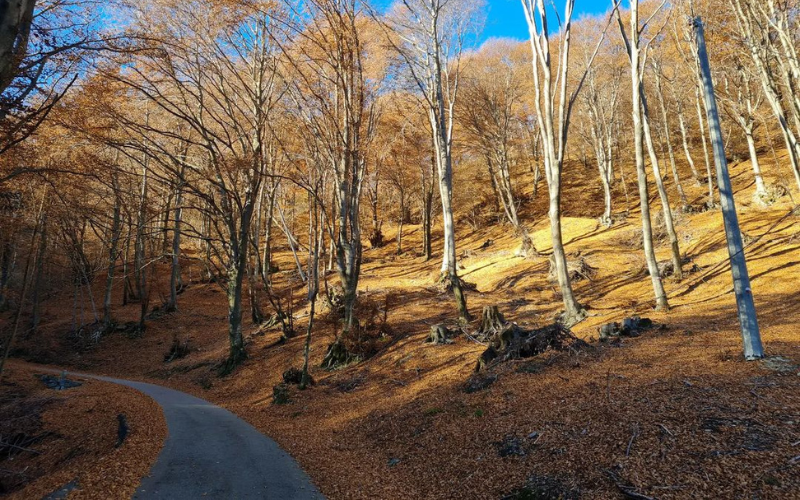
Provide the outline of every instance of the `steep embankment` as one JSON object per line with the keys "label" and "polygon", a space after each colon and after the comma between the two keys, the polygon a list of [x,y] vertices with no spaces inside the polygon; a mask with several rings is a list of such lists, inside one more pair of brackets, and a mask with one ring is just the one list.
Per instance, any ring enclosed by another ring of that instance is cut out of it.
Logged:
{"label": "steep embankment", "polygon": [[[374,339],[379,354],[366,361],[335,372],[313,371],[318,384],[305,392],[292,392],[290,405],[271,405],[273,389],[285,369],[301,364],[302,338],[277,345],[278,332],[252,330],[248,337],[249,360],[229,378],[217,379],[213,367],[226,353],[225,295],[214,285],[193,283],[180,298],[180,311],[151,321],[145,337],[131,340],[119,334],[106,337],[95,349],[77,354],[69,350],[57,318],[69,317],[56,301],[48,305],[49,335],[23,346],[29,356],[108,374],[152,380],[192,392],[232,410],[274,438],[295,456],[329,498],[496,498],[531,480],[540,486],[583,491],[583,498],[616,498],[623,483],[656,498],[791,498],[800,488],[800,367],[800,317],[796,314],[800,285],[800,234],[788,200],[764,209],[750,202],[751,184],[747,163],[732,168],[762,332],[769,356],[782,356],[767,363],[744,363],[720,213],[715,211],[680,216],[678,228],[688,273],[682,281],[666,279],[672,309],[668,314],[652,312],[652,293],[635,233],[640,221],[635,211],[608,230],[595,221],[603,203],[599,190],[585,188],[593,174],[574,166],[566,175],[564,235],[569,254],[581,257],[595,271],[575,284],[576,295],[590,307],[591,317],[573,329],[582,338],[596,337],[598,325],[633,315],[645,315],[668,327],[616,345],[603,345],[577,356],[547,356],[540,362],[511,364],[499,371],[497,381],[486,390],[468,394],[461,389],[483,347],[462,336],[449,346],[424,345],[430,325],[455,317],[451,299],[431,286],[438,265],[418,257],[420,228],[406,228],[403,255],[394,255],[394,245],[366,252],[362,283],[362,319],[380,322],[385,310],[388,326],[383,337]],[[484,305],[497,304],[508,319],[530,325],[547,325],[560,307],[557,289],[548,278],[548,258],[522,259],[513,254],[518,241],[506,225],[475,229],[464,223],[458,229],[463,277],[478,287],[467,299],[476,316]],[[298,330],[305,326],[301,284],[293,279],[290,255],[279,254],[279,286],[295,298]],[[526,218],[539,251],[548,252],[549,238],[542,196],[526,206]],[[314,333],[312,365],[317,367],[334,332],[334,323],[323,319]],[[180,361],[162,362],[174,336],[191,341],[192,353]],[[114,311],[121,320],[135,319],[138,304]],[[703,186],[687,186],[697,206],[703,202]],[[660,244],[658,256],[666,261],[669,249]],[[619,187],[615,202],[625,199]],[[525,176],[519,186],[531,185]]]}

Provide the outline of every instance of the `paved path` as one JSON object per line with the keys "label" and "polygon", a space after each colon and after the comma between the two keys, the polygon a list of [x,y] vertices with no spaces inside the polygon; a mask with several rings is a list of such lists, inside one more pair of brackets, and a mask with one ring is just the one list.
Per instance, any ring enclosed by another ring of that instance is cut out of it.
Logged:
{"label": "paved path", "polygon": [[133,498],[142,500],[155,499],[184,499],[205,498],[291,500],[324,499],[295,461],[273,441],[230,412],[194,396],[157,385],[109,378],[91,377],[134,388],[153,398],[163,409],[168,428],[168,437],[149,477],[145,477]]}

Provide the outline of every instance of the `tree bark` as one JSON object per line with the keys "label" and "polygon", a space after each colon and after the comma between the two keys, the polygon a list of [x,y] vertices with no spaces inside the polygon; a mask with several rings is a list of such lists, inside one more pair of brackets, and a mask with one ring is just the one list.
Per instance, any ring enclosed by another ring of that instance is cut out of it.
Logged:
{"label": "tree bark", "polygon": [[681,206],[684,211],[688,208],[688,200],[684,191],[677,168],[670,129],[670,125],[662,84],[661,69],[660,65],[654,65],[654,71],[656,86],[656,90],[662,118],[662,124],[664,131],[664,140],[666,144],[673,180],[680,199]]}
{"label": "tree bark", "polygon": [[17,76],[20,65],[27,54],[28,42],[34,15],[36,0],[3,0],[0,4],[0,93],[4,92]]}
{"label": "tree bark", "polygon": [[171,255],[170,297],[167,307],[167,311],[177,311],[177,295],[182,288],[180,259],[181,253],[182,220],[183,210],[183,176],[182,174],[176,189],[175,205],[175,209]]}
{"label": "tree bark", "polygon": [[47,216],[43,213],[41,224],[41,232],[38,250],[34,272],[34,284],[32,302],[31,325],[31,333],[35,334],[38,330],[41,318],[40,311],[41,299],[43,285],[44,263],[47,253],[48,236],[47,227]]}
{"label": "tree bark", "polygon": [[642,121],[642,127],[658,192],[662,205],[662,211],[664,222],[670,242],[671,254],[675,277],[679,280],[683,279],[682,270],[682,258],[680,253],[679,244],[676,231],[675,231],[671,208],[661,172],[657,155],[652,137],[649,115],[649,111],[648,102],[645,94],[643,81],[640,78],[640,90]]}
{"label": "tree bark", "polygon": [[115,169],[112,175],[112,184],[114,192],[114,205],[113,210],[111,234],[108,257],[108,266],[106,276],[106,284],[103,305],[103,322],[106,327],[110,326],[112,322],[111,306],[113,283],[116,267],[116,263],[119,256],[119,242],[121,235],[122,228],[121,223],[121,208],[120,203],[118,177]]}
{"label": "tree bark", "polygon": [[699,87],[695,87],[695,98],[698,121],[706,168],[707,183],[708,189],[708,207],[715,207],[714,194],[714,183],[709,152],[708,149],[705,126],[703,118],[703,113],[700,101],[700,92]]}
{"label": "tree bark", "polygon": [[640,70],[641,72],[639,40],[640,32],[638,13],[638,0],[631,0],[630,39],[629,42],[621,19],[618,14],[620,30],[626,43],[631,66],[632,92],[632,118],[634,135],[635,155],[642,223],[644,253],[654,292],[657,310],[668,310],[669,306],[658,268],[658,263],[655,255],[652,234],[652,224],[650,214],[648,182],[644,156],[644,133],[642,121],[642,107]]}

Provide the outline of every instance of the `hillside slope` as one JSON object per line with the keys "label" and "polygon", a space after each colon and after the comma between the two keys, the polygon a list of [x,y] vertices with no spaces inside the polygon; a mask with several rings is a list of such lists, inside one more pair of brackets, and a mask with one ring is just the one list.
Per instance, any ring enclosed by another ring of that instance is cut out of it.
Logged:
{"label": "hillside slope", "polygon": [[[318,384],[304,392],[292,391],[289,405],[272,405],[272,394],[285,369],[301,365],[303,338],[278,343],[279,333],[252,328],[248,340],[249,360],[231,376],[218,379],[213,368],[225,355],[227,341],[224,293],[213,284],[192,283],[180,299],[178,312],[151,321],[143,338],[110,335],[91,351],[75,352],[66,337],[70,303],[56,299],[48,302],[42,323],[49,325],[47,333],[20,346],[20,355],[29,359],[175,386],[227,407],[267,433],[295,456],[329,498],[498,498],[529,482],[532,489],[582,493],[582,498],[618,498],[625,485],[654,498],[792,498],[800,488],[800,317],[796,313],[800,284],[800,235],[790,201],[786,198],[766,209],[752,203],[749,164],[741,163],[732,168],[749,266],[768,362],[744,362],[720,213],[716,211],[680,215],[678,228],[688,274],[681,283],[669,277],[665,283],[672,309],[668,314],[652,312],[652,291],[635,235],[640,219],[635,211],[609,229],[596,222],[603,202],[599,190],[585,189],[593,174],[573,165],[566,174],[564,237],[569,255],[580,255],[595,272],[574,284],[577,297],[590,308],[590,317],[572,330],[578,336],[591,341],[602,324],[638,314],[666,327],[614,344],[591,343],[595,347],[576,355],[548,354],[527,363],[509,363],[496,371],[497,379],[488,389],[468,394],[462,389],[484,347],[461,335],[452,345],[434,346],[424,343],[431,325],[455,318],[453,300],[432,286],[439,261],[427,262],[415,253],[421,239],[419,226],[404,231],[404,254],[395,256],[395,245],[366,251],[361,286],[362,321],[372,313],[379,325],[384,312],[387,320],[374,357],[335,372],[311,371]],[[557,290],[548,278],[548,257],[525,259],[515,256],[518,241],[506,225],[478,229],[462,223],[457,231],[462,277],[478,287],[467,299],[475,316],[487,305],[497,305],[508,319],[529,326],[549,325],[560,306]],[[295,298],[298,331],[306,326],[302,284],[293,277],[291,255],[279,254],[278,286]],[[524,209],[537,248],[546,255],[550,243],[543,195]],[[334,334],[335,322],[323,317],[314,331],[311,366],[318,367]],[[167,364],[163,359],[174,337],[191,342],[190,356]],[[138,309],[136,304],[114,311],[119,320],[134,320]],[[703,201],[702,186],[688,186],[697,206]],[[668,248],[659,246],[659,258],[667,260]],[[530,186],[527,175],[518,185]]]}

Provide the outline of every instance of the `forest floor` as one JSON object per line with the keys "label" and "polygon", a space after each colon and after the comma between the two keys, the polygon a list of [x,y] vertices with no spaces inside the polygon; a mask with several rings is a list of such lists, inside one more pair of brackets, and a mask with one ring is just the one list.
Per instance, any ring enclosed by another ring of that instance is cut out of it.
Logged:
{"label": "forest floor", "polygon": [[[651,286],[635,231],[641,225],[637,211],[608,228],[597,223],[603,197],[592,174],[575,165],[566,174],[564,233],[568,254],[583,257],[593,272],[574,284],[576,295],[591,315],[572,330],[594,347],[577,354],[549,353],[523,363],[507,363],[492,371],[498,379],[486,389],[468,394],[464,388],[484,347],[461,335],[450,346],[425,344],[431,325],[454,320],[453,300],[433,285],[440,262],[419,256],[421,228],[407,225],[400,256],[394,243],[366,252],[360,289],[361,319],[381,330],[372,340],[377,353],[365,361],[334,371],[318,369],[337,324],[323,315],[313,333],[311,363],[316,385],[304,391],[291,390],[289,404],[273,405],[273,389],[286,369],[302,365],[303,336],[278,344],[279,333],[247,325],[248,361],[231,376],[219,378],[214,368],[226,356],[226,298],[219,286],[190,281],[199,274],[187,266],[188,289],[179,297],[179,311],[151,320],[141,339],[112,334],[94,348],[77,351],[68,332],[72,303],[68,291],[45,306],[42,337],[19,344],[17,357],[107,375],[154,382],[189,392],[229,409],[277,441],[298,460],[326,496],[332,499],[457,498],[500,498],[528,484],[530,493],[550,491],[568,498],[620,498],[623,490],[660,499],[705,498],[796,498],[800,487],[800,254],[800,220],[786,196],[767,209],[751,201],[752,184],[747,162],[731,169],[767,361],[744,362],[721,215],[718,210],[680,215],[677,221],[685,261],[684,280],[666,279],[671,311],[654,313]],[[550,324],[562,305],[555,285],[548,278],[548,256],[526,259],[514,255],[520,241],[505,224],[479,224],[466,214],[457,228],[461,276],[478,287],[467,295],[470,309],[476,317],[485,305],[497,305],[509,320],[531,327]],[[596,342],[600,325],[634,315],[647,316],[663,327],[613,344]],[[279,253],[277,284],[295,299],[298,332],[305,328],[304,289],[297,280],[289,252]],[[539,252],[549,252],[549,233],[542,193],[526,207],[525,217]],[[167,364],[163,360],[174,339],[189,340],[190,355]],[[135,320],[138,304],[114,310],[119,321]],[[689,188],[694,206],[704,203],[702,185]],[[667,260],[669,250],[663,239],[657,250],[660,260]],[[165,287],[169,275],[162,273],[159,286]],[[586,189],[588,178],[598,187]]]}
{"label": "forest floor", "polygon": [[[156,460],[167,434],[167,427],[160,408],[152,399],[137,391],[112,384],[70,375],[66,380],[78,382],[80,386],[58,390],[47,386],[39,377],[45,375],[58,382],[59,375],[26,363],[12,361],[0,386],[0,496],[17,499],[52,498],[102,499],[131,497],[143,476],[147,475]],[[125,436],[120,442],[120,415],[124,416]]]}

